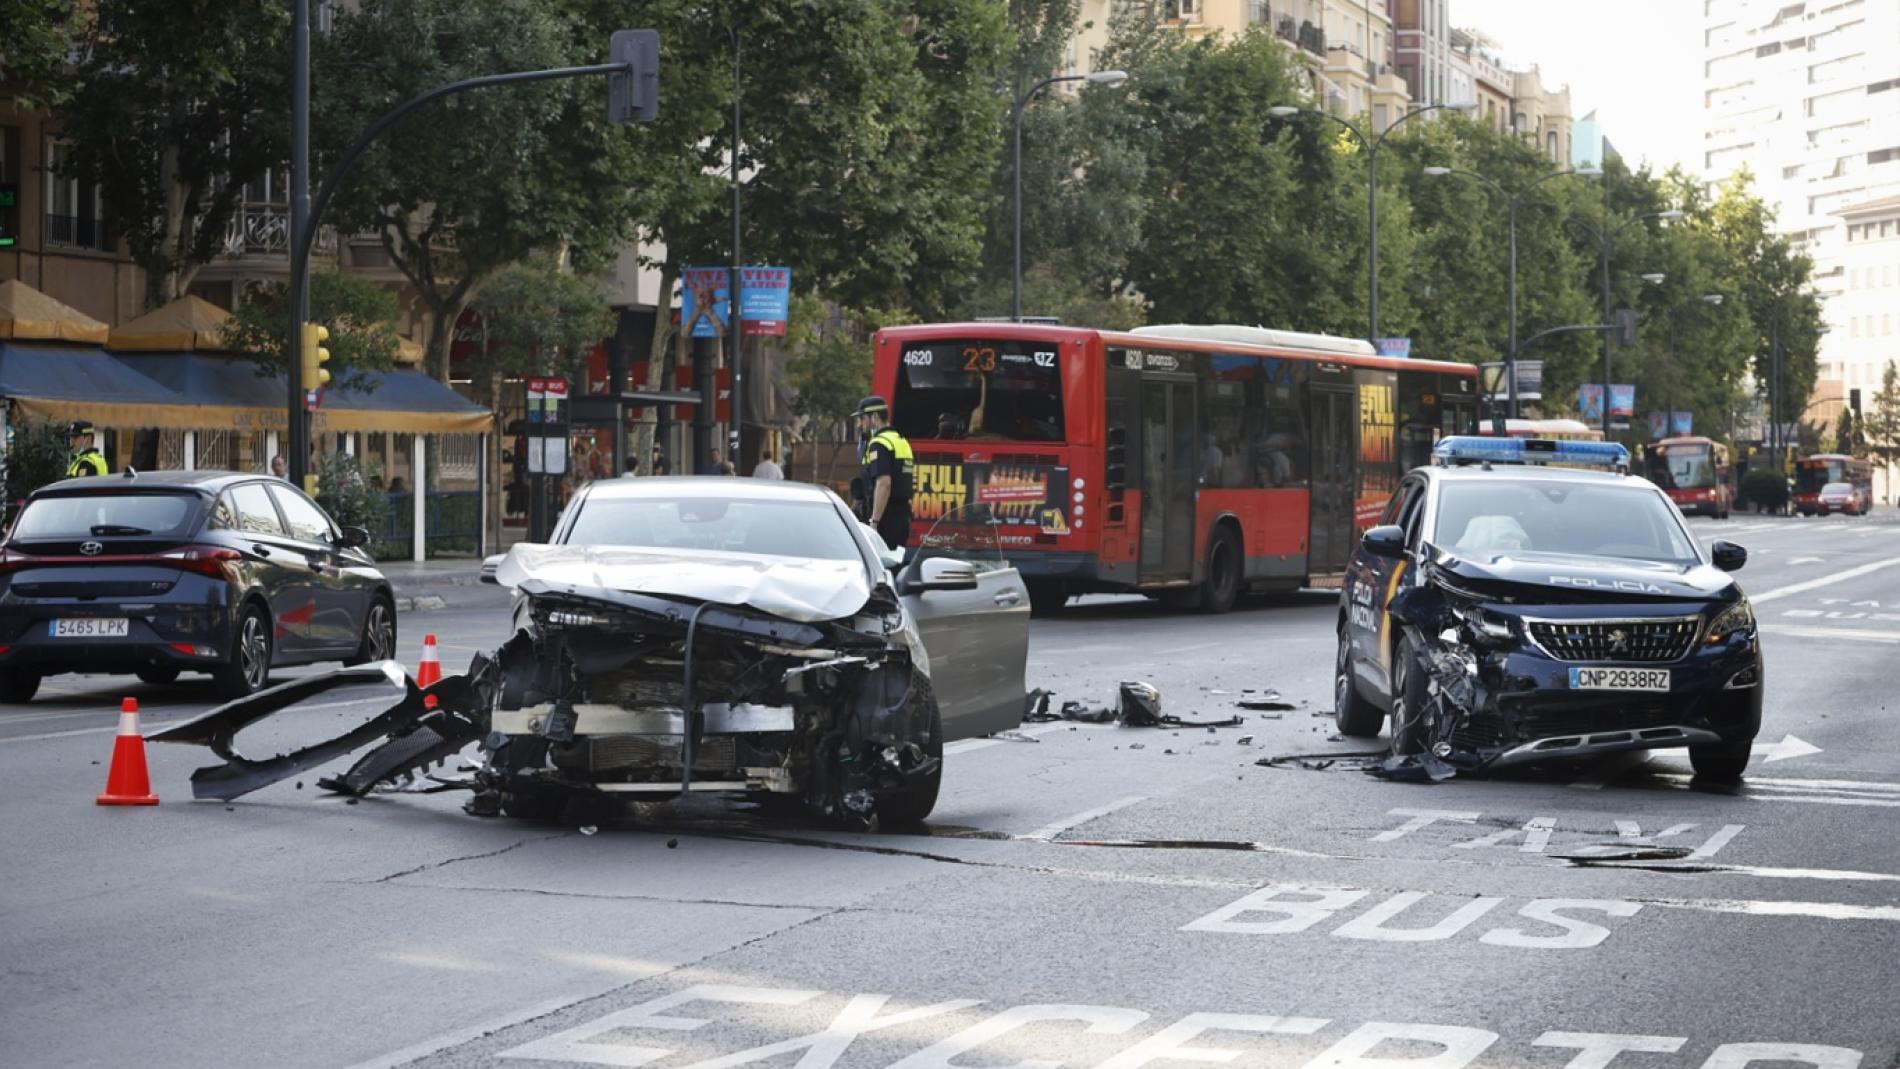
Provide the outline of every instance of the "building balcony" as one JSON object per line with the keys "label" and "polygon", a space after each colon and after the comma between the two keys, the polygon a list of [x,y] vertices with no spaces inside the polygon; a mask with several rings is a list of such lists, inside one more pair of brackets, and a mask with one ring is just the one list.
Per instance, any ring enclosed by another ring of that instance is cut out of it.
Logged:
{"label": "building balcony", "polygon": [[[231,259],[256,258],[288,258],[290,241],[289,205],[281,203],[245,202],[238,207],[227,224],[221,256]],[[313,259],[334,257],[337,250],[337,236],[332,228],[324,227],[319,229],[312,252]]]}
{"label": "building balcony", "polygon": [[101,220],[69,215],[48,213],[45,217],[44,239],[46,244],[79,248],[100,251],[111,251],[111,244],[107,229]]}

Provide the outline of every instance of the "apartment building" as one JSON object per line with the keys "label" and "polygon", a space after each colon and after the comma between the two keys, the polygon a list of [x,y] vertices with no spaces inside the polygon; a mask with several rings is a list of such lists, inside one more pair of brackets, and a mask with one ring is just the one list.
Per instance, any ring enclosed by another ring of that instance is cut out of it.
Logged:
{"label": "apartment building", "polygon": [[1394,66],[1406,83],[1411,99],[1420,104],[1450,104],[1472,99],[1468,77],[1461,81],[1454,78],[1450,17],[1450,0],[1393,0],[1392,11],[1395,39]]}
{"label": "apartment building", "polygon": [[1877,387],[1887,359],[1900,359],[1900,323],[1882,324],[1883,309],[1900,308],[1900,291],[1884,280],[1900,270],[1900,220],[1893,208],[1900,195],[1900,4],[1890,0],[1704,0],[1704,112],[1702,178],[1712,185],[1744,167],[1753,175],[1757,192],[1776,212],[1778,228],[1811,256],[1829,330],[1820,343],[1820,377],[1860,391],[1864,402]]}

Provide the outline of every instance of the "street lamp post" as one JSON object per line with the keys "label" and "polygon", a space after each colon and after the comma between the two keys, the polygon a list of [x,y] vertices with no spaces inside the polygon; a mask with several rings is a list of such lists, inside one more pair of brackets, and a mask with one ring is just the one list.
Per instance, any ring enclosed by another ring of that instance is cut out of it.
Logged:
{"label": "street lamp post", "polygon": [[1368,340],[1376,346],[1379,336],[1377,263],[1378,259],[1376,194],[1377,190],[1377,152],[1389,134],[1408,119],[1436,110],[1448,110],[1467,113],[1477,108],[1475,100],[1451,104],[1432,104],[1406,112],[1374,137],[1370,137],[1356,124],[1320,109],[1284,105],[1269,107],[1269,116],[1283,118],[1302,113],[1317,115],[1337,123],[1352,133],[1367,150],[1368,286]]}
{"label": "street lamp post", "polygon": [[[1681,219],[1686,214],[1679,210],[1672,209],[1636,215],[1616,228],[1599,227],[1577,217],[1566,220],[1585,229],[1598,246],[1600,257],[1601,296],[1603,320],[1608,322],[1612,315],[1611,305],[1612,301],[1610,268],[1615,238],[1630,226],[1649,219],[1666,221]],[[1602,376],[1604,403],[1602,417],[1602,426],[1606,439],[1609,433],[1610,413],[1609,399],[1613,375],[1612,364],[1613,337],[1607,333],[1603,339],[1602,360]],[[1606,225],[1609,211],[1606,190],[1605,199]]]}
{"label": "street lamp post", "polygon": [[[1721,306],[1726,296],[1718,291],[1691,296],[1670,307],[1668,312],[1671,368],[1673,373],[1679,361],[1678,344],[1677,317],[1681,310],[1697,304],[1712,306]],[[1665,438],[1673,428],[1673,403],[1664,404]],[[1669,397],[1671,403],[1674,399],[1672,390]]]}
{"label": "street lamp post", "polygon": [[1042,89],[1055,83],[1079,81],[1102,85],[1117,85],[1129,78],[1127,72],[1119,70],[1106,70],[1083,75],[1062,75],[1043,78],[1014,100],[1012,113],[1013,250],[1011,320],[1020,323],[1022,316],[1022,243],[1023,221],[1022,194],[1022,150],[1021,145],[1022,117],[1026,104]]}
{"label": "street lamp post", "polygon": [[[1602,173],[1600,169],[1589,168],[1549,172],[1513,191],[1487,176],[1468,170],[1436,166],[1424,167],[1424,173],[1429,176],[1457,175],[1480,181],[1507,199],[1509,244],[1508,281],[1508,335],[1505,372],[1507,396],[1507,418],[1516,418],[1518,414],[1518,392],[1515,370],[1519,350],[1517,302],[1517,209],[1522,196],[1544,182],[1563,176],[1595,177]],[[1608,398],[1605,394],[1605,409],[1607,413]]]}

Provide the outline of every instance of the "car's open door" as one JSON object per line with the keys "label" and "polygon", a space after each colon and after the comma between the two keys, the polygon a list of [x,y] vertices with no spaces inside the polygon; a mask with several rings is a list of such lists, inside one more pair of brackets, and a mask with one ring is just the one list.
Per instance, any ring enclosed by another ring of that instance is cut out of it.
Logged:
{"label": "car's open door", "polygon": [[919,630],[930,661],[932,685],[940,707],[946,742],[1018,727],[1023,712],[1030,607],[1022,578],[1002,555],[994,521],[987,506],[972,503],[941,517],[905,564],[899,583],[901,595]]}

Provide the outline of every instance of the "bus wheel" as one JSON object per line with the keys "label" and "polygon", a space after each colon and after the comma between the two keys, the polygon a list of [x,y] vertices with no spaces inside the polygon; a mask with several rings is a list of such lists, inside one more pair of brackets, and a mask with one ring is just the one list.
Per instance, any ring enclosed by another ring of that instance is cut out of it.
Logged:
{"label": "bus wheel", "polygon": [[1047,616],[1057,612],[1065,606],[1069,596],[1059,585],[1048,583],[1026,583],[1032,614],[1039,616]]}
{"label": "bus wheel", "polygon": [[1229,527],[1217,528],[1209,546],[1205,579],[1199,588],[1199,608],[1206,613],[1218,614],[1230,611],[1238,600],[1241,582],[1242,568],[1240,542]]}

